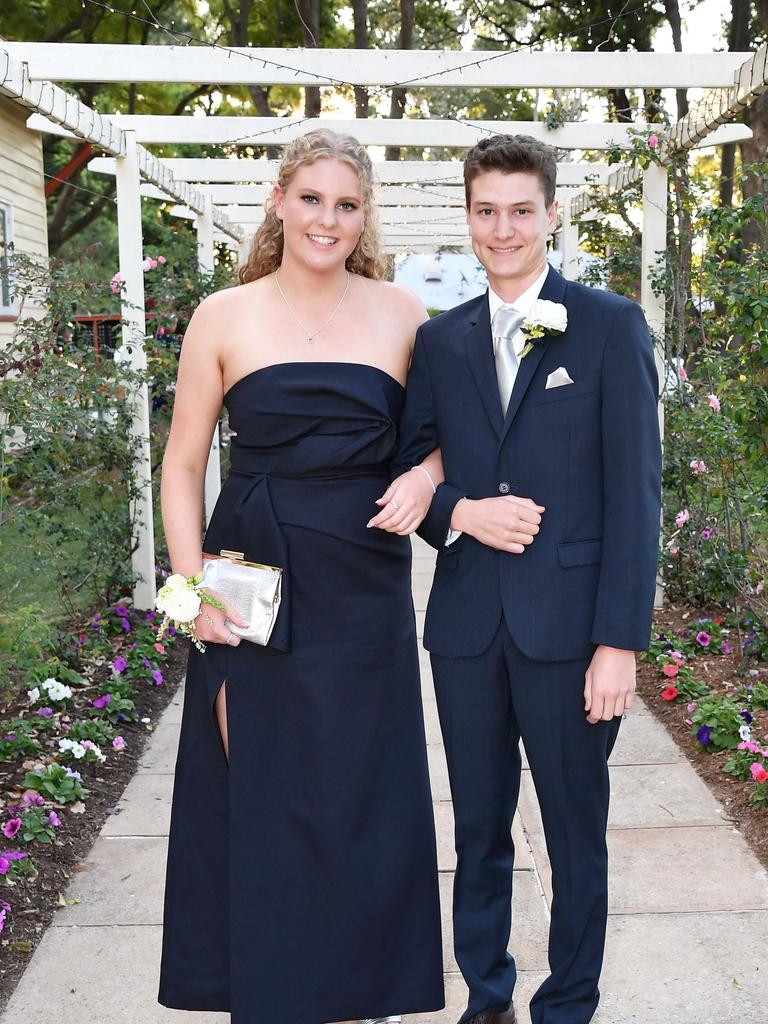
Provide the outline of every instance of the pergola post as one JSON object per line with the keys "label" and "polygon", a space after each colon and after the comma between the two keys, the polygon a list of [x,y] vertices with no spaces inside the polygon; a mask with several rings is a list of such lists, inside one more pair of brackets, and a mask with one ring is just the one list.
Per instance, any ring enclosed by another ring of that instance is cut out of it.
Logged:
{"label": "pergola post", "polygon": [[[198,268],[202,273],[211,274],[214,268],[214,235],[213,204],[210,195],[204,198],[204,211],[196,215],[195,222],[197,237]],[[204,491],[205,522],[208,526],[221,489],[221,474],[219,424],[217,420],[214,429],[205,472]]]}
{"label": "pergola post", "polygon": [[[143,270],[143,247],[140,196],[140,178],[137,145],[134,131],[125,131],[125,154],[117,158],[116,167],[119,266],[123,282],[121,297],[122,341],[115,354],[116,361],[125,363],[133,371],[144,374],[147,366],[145,346],[146,327]],[[133,480],[136,497],[131,501],[130,513],[133,526],[132,567],[136,580],[133,591],[134,606],[145,611],[153,607],[155,598],[155,559],[151,471],[149,399],[147,383],[145,379],[138,386],[131,384],[125,391],[131,418],[131,432],[137,443],[137,455],[134,463]]]}
{"label": "pergola post", "polygon": [[562,275],[569,280],[577,280],[579,276],[578,244],[579,234],[577,221],[573,218],[570,199],[566,199],[562,205],[561,240],[562,266]]}
{"label": "pergola post", "polygon": [[[666,315],[664,294],[653,290],[652,282],[659,272],[659,262],[666,251],[668,186],[668,170],[666,166],[651,164],[643,173],[642,212],[643,217],[641,259],[641,302],[655,345],[655,355],[660,385],[663,390],[666,373],[664,354],[664,340]],[[656,588],[655,606],[660,608],[663,603],[663,590],[660,576]],[[661,400],[658,407],[660,433],[663,441],[664,429],[664,410]]]}

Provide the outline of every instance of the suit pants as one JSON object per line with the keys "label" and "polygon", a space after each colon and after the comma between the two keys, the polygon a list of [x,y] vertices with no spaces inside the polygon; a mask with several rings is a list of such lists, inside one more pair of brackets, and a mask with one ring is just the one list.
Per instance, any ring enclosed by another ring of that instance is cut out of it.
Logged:
{"label": "suit pants", "polygon": [[[483,1011],[507,1008],[516,982],[516,963],[507,950],[510,935],[514,853],[511,826],[518,799],[521,773],[519,742],[522,736],[542,815],[547,849],[552,870],[553,893],[548,953],[551,972],[531,1001],[531,1024],[588,1024],[599,1001],[598,981],[602,965],[607,915],[607,857],[606,834],[609,797],[608,758],[616,739],[621,719],[589,725],[584,708],[584,677],[590,658],[561,662],[532,661],[520,653],[503,621],[490,647],[478,657],[456,658],[431,655],[439,717],[445,746],[454,809],[457,856],[453,909],[455,956],[471,994],[462,1022]],[[526,934],[517,934],[513,944],[525,948]]]}

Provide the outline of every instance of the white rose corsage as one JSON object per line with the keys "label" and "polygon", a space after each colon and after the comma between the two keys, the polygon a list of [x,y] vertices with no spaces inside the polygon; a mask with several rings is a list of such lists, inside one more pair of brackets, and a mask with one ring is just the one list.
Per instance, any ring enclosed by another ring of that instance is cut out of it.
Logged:
{"label": "white rose corsage", "polygon": [[170,624],[192,640],[198,650],[205,653],[205,646],[196,635],[192,624],[200,613],[203,603],[207,603],[222,610],[227,610],[221,601],[204,591],[198,589],[203,577],[202,572],[194,576],[187,578],[180,574],[173,574],[168,577],[163,587],[158,591],[154,606],[163,616],[157,635],[160,641]]}
{"label": "white rose corsage", "polygon": [[539,299],[534,303],[530,318],[523,325],[522,329],[528,340],[520,356],[522,360],[532,349],[537,341],[546,336],[556,336],[565,332],[567,325],[567,311],[565,305],[547,300]]}

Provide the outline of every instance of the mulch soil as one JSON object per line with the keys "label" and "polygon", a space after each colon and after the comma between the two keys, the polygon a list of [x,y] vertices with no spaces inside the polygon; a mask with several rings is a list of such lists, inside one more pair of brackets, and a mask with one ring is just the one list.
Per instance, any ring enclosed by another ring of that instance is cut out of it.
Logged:
{"label": "mulch soil", "polygon": [[[730,755],[730,751],[711,752],[697,743],[686,720],[689,716],[684,702],[666,702],[660,696],[661,691],[671,680],[662,679],[654,663],[639,661],[638,692],[649,708],[665,727],[724,808],[725,817],[737,827],[763,865],[768,869],[768,809],[751,807],[746,803],[751,784],[738,781],[720,769]],[[746,682],[758,680],[768,682],[768,665],[753,658],[743,658],[740,652],[739,638],[736,630],[723,630],[733,649],[733,654],[709,654],[705,651],[690,663],[696,678],[705,681],[713,694],[734,696],[735,689]],[[692,626],[704,614],[700,611],[673,605],[667,605],[654,615],[655,628],[672,639],[678,631]],[[768,711],[753,711],[752,733],[757,742],[768,743]]]}
{"label": "mulch soil", "polygon": [[[0,940],[0,1014],[6,1004],[43,934],[59,907],[65,905],[65,894],[68,882],[86,858],[108,815],[112,813],[135,772],[153,730],[184,676],[188,644],[173,643],[168,650],[168,660],[163,663],[164,685],[137,685],[134,697],[139,717],[150,717],[151,724],[121,722],[120,731],[127,745],[117,756],[113,751],[103,764],[78,764],[84,786],[89,790],[85,812],[76,816],[67,805],[59,811],[65,823],[50,846],[35,842],[33,856],[37,869],[36,874],[19,880],[11,887],[0,887],[0,896],[13,905]],[[20,764],[9,772],[0,771],[0,789],[5,794],[23,791],[24,768]],[[3,717],[14,715],[24,704],[19,702],[0,709]]]}

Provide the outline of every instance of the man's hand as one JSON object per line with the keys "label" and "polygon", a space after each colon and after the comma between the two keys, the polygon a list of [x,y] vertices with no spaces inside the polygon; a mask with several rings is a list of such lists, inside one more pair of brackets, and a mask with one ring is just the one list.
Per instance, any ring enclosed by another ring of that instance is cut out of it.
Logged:
{"label": "man's hand", "polygon": [[505,496],[475,500],[463,498],[456,504],[450,523],[451,529],[469,534],[481,543],[499,550],[520,554],[524,552],[526,546],[532,543],[540,528],[541,516],[545,508],[536,504],[532,499],[509,495]]}
{"label": "man's hand", "polygon": [[623,715],[631,706],[636,686],[636,667],[635,652],[601,645],[596,648],[585,677],[585,709],[588,723],[595,724],[600,720],[609,721],[615,716]]}

